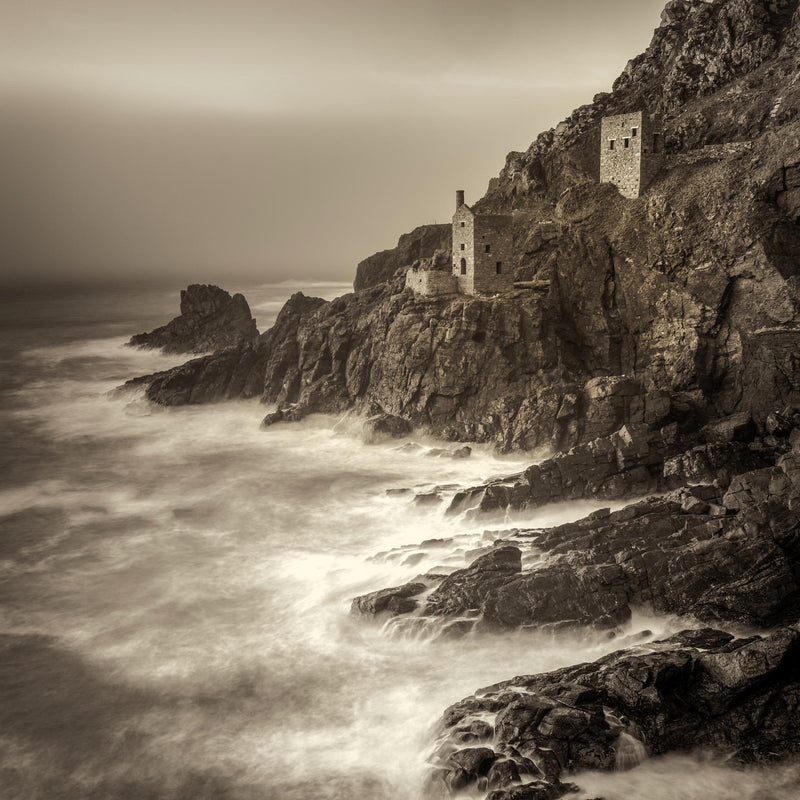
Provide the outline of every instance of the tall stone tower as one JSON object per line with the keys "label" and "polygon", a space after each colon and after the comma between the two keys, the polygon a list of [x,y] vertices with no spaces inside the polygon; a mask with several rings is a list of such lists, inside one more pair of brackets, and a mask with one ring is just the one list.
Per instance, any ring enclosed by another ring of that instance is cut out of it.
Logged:
{"label": "tall stone tower", "polygon": [[637,198],[647,186],[661,167],[663,160],[663,137],[661,126],[653,121],[647,112],[639,111],[602,118],[601,124],[600,161],[600,182],[614,183],[622,195],[628,198]]}
{"label": "tall stone tower", "polygon": [[513,246],[512,216],[476,214],[464,203],[464,191],[459,189],[456,193],[456,208],[452,224],[453,274],[457,279],[459,291],[466,294],[497,293],[513,289]]}

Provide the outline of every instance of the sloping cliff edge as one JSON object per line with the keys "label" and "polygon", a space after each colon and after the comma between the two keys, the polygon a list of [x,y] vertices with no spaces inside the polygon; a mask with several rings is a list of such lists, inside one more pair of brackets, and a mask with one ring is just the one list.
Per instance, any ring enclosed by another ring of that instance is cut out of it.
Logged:
{"label": "sloping cliff edge", "polygon": [[[526,153],[512,153],[478,208],[514,214],[517,276],[540,279],[538,286],[497,297],[418,298],[404,288],[395,265],[440,244],[445,231],[417,229],[397,250],[375,256],[386,269],[357,277],[360,290],[328,303],[297,295],[288,302],[275,326],[254,344],[196,361],[147,380],[150,399],[165,404],[208,402],[249,395],[304,413],[352,408],[396,414],[447,438],[491,442],[503,448],[568,447],[613,431],[623,422],[692,427],[739,412],[751,414],[759,425],[770,411],[800,402],[800,288],[800,85],[797,75],[800,16],[796,2],[678,2],[669,2],[648,51],[630,62],[610,93],[601,96],[537,139]],[[613,186],[596,182],[600,117],[644,104],[663,115],[669,153],[665,167],[640,199],[624,200]]]}

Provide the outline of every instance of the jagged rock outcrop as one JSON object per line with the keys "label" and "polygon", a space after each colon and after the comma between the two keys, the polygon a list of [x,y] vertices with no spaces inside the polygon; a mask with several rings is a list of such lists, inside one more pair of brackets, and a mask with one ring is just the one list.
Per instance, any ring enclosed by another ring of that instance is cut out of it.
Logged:
{"label": "jagged rock outcrop", "polygon": [[401,235],[395,248],[379,252],[365,259],[358,264],[354,284],[354,291],[370,288],[393,278],[398,269],[407,268],[415,261],[432,257],[436,250],[451,251],[451,226],[447,224],[422,225],[408,233]]}
{"label": "jagged rock outcrop", "polygon": [[[623,423],[648,425],[654,431],[675,422],[681,434],[736,414],[751,418],[758,432],[772,409],[800,403],[800,223],[800,83],[795,79],[800,27],[796,0],[764,1],[671,2],[647,52],[632,61],[610,94],[602,95],[537,140],[527,153],[515,153],[476,208],[514,215],[517,275],[536,279],[535,287],[498,297],[414,298],[391,273],[448,242],[448,226],[426,226],[403,238],[399,250],[381,254],[355,285],[377,284],[297,316],[261,342],[265,347],[263,400],[293,410],[283,418],[299,418],[312,411],[336,412],[355,407],[367,414],[390,413],[451,439],[488,441],[508,450],[550,445],[561,451],[614,431]],[[692,158],[672,158],[640,199],[624,200],[613,186],[596,183],[600,116],[645,104],[663,115],[671,153]],[[234,388],[205,393],[209,399],[236,395]]]}
{"label": "jagged rock outcrop", "polygon": [[287,331],[296,331],[307,317],[326,302],[318,298],[309,298],[298,291],[282,308],[272,328],[257,339],[254,344],[242,344],[205,357],[195,359],[173,369],[130,380],[123,386],[130,388],[144,385],[146,396],[150,401],[169,406],[218,402],[232,399],[258,397],[264,392],[264,379],[268,360],[279,363],[284,358],[288,364],[297,356],[291,341],[287,341]]}
{"label": "jagged rock outcrop", "polygon": [[[734,441],[715,442],[691,446],[692,438],[679,437],[675,422],[652,431],[645,425],[625,425],[609,436],[603,436],[532,465],[521,473],[495,479],[479,486],[458,490],[450,503],[448,513],[478,513],[536,508],[548,504],[580,499],[622,499],[675,488],[688,484],[713,483],[719,487],[727,486],[733,476],[774,463],[775,456],[791,447],[787,441],[771,436],[745,443]],[[786,415],[800,426],[800,413],[790,410]],[[728,426],[735,430],[735,422],[721,420],[714,430]]]}
{"label": "jagged rock outcrop", "polygon": [[425,795],[431,800],[442,800],[466,789],[489,791],[491,800],[553,800],[576,790],[576,785],[561,782],[578,770],[628,768],[644,757],[690,747],[706,747],[745,761],[800,755],[800,735],[795,719],[800,710],[800,628],[791,624],[762,637],[735,639],[729,634],[713,629],[684,631],[668,639],[610,655],[597,661],[538,675],[519,676],[486,688],[446,709],[441,722],[441,737]]}
{"label": "jagged rock outcrop", "polygon": [[220,351],[210,356],[194,359],[176,368],[127,381],[122,390],[144,386],[147,400],[165,406],[175,406],[210,403],[258,396],[262,389],[266,355],[264,348],[241,345]]}
{"label": "jagged rock outcrop", "polygon": [[168,353],[204,353],[243,345],[251,346],[256,343],[259,333],[245,297],[241,294],[232,295],[215,285],[194,284],[181,291],[180,308],[181,314],[167,324],[152,331],[132,336],[128,344],[134,346],[161,349]]}
{"label": "jagged rock outcrop", "polygon": [[[703,448],[726,461],[734,476],[704,475],[690,471],[691,479],[679,489],[660,497],[644,500],[616,512],[598,511],[581,520],[546,530],[518,530],[469,566],[437,581],[428,575],[426,584],[431,591],[423,604],[409,605],[406,612],[435,622],[439,618],[467,618],[479,626],[493,628],[535,627],[554,628],[588,626],[614,628],[629,620],[634,607],[646,607],[662,613],[690,615],[707,622],[735,622],[761,626],[796,618],[800,607],[800,437],[787,427],[789,421],[800,422],[800,413],[773,416],[773,429],[786,435],[771,447],[757,443],[746,449],[738,442],[708,444],[692,451],[687,464],[694,465]],[[681,470],[674,462],[654,459],[664,448],[645,438],[639,440],[624,431],[606,441],[531,467],[512,487],[494,484],[482,487],[476,511],[498,509],[500,500],[516,509],[608,490],[614,495],[636,469],[645,469],[646,489],[664,489],[654,465],[672,464],[667,478],[676,480]],[[523,569],[522,554],[544,553],[545,559]],[[470,501],[469,494],[455,497],[451,508],[461,509]]]}

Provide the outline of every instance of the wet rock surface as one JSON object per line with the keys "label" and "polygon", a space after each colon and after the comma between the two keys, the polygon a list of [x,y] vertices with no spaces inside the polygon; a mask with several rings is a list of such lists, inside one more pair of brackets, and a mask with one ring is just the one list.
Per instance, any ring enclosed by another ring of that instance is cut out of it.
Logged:
{"label": "wet rock surface", "polygon": [[148,400],[163,406],[176,406],[211,403],[259,396],[262,385],[265,354],[262,348],[243,345],[220,351],[212,355],[195,359],[173,369],[130,380],[120,388],[129,389],[143,386]]}
{"label": "wet rock surface", "polygon": [[[624,761],[691,747],[705,747],[747,761],[800,755],[800,733],[795,720],[800,708],[800,630],[793,624],[761,636],[738,639],[714,629],[684,631],[666,640],[617,652],[599,660],[539,675],[521,676],[483,689],[447,709],[442,717],[438,747],[432,759],[433,767],[425,794],[429,798],[448,798],[460,789],[489,790],[492,800],[539,797],[556,798],[574,791],[569,775],[587,769],[609,769],[635,765]],[[472,731],[469,747],[464,747],[465,735]]]}
{"label": "wet rock surface", "polygon": [[[495,548],[437,583],[422,605],[409,610],[423,618],[467,618],[482,628],[503,629],[522,627],[558,629],[586,626],[613,629],[629,621],[634,608],[643,607],[662,613],[689,615],[699,620],[763,626],[792,620],[800,608],[800,436],[795,435],[800,416],[788,408],[773,418],[771,444],[730,442],[702,445],[665,462],[663,441],[645,432],[639,440],[629,430],[547,461],[509,479],[455,494],[449,511],[468,509],[471,514],[499,508],[524,508],[549,502],[639,490],[661,490],[686,472],[695,480],[701,470],[685,467],[696,464],[700,455],[726,461],[728,471],[699,484],[690,480],[663,495],[640,500],[617,511],[599,510],[583,519],[547,529],[515,529],[509,536],[499,535]],[[635,484],[618,477],[639,472],[645,477]]]}
{"label": "wet rock surface", "polygon": [[215,285],[194,284],[181,291],[180,314],[166,325],[149,332],[132,336],[128,344],[139,347],[159,348],[168,353],[205,353],[243,345],[254,346],[259,334],[245,297],[241,294],[232,295]]}

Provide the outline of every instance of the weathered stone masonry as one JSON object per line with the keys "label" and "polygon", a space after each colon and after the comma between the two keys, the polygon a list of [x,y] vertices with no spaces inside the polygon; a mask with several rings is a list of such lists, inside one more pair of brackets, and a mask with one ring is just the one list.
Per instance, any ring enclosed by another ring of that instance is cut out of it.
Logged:
{"label": "weathered stone masonry", "polygon": [[456,197],[456,211],[453,217],[453,274],[457,279],[460,292],[467,294],[504,292],[513,289],[513,250],[512,217],[503,215],[487,215],[475,214],[469,206],[465,204],[463,191],[458,191]]}
{"label": "weathered stone masonry", "polygon": [[454,276],[449,272],[434,269],[412,268],[406,272],[405,286],[418,294],[426,296],[439,296],[449,294],[454,294],[458,292],[458,285]]}
{"label": "weathered stone masonry", "polygon": [[661,167],[663,160],[663,138],[661,126],[653,121],[648,113],[641,111],[602,118],[601,125],[600,158],[600,181],[614,183],[622,195],[629,198],[637,198],[650,182]]}

